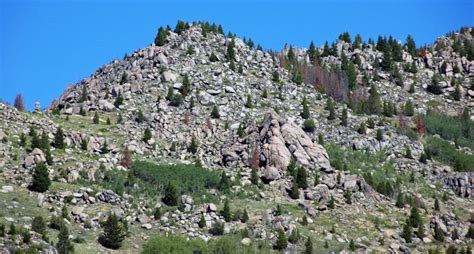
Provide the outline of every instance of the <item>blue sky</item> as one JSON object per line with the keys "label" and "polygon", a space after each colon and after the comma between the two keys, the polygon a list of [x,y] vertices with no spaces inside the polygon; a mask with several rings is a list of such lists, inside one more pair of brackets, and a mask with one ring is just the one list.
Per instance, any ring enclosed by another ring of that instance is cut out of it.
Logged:
{"label": "blue sky", "polygon": [[352,37],[359,32],[365,41],[370,37],[375,38],[380,34],[392,35],[396,38],[403,40],[411,33],[418,45],[431,43],[438,36],[457,29],[461,26],[474,26],[474,0],[401,0],[293,1],[179,1],[67,0],[0,0],[0,99],[11,103],[17,93],[22,93],[30,110],[38,100],[44,108],[69,85],[89,76],[100,66],[150,44],[153,40],[158,27],[170,24],[173,28],[178,19],[189,21],[204,20],[222,24],[226,32],[230,30],[240,36],[250,37],[267,49],[280,50],[286,42],[296,46],[307,47],[312,39],[318,46],[326,40],[332,41],[342,32],[349,31]]}

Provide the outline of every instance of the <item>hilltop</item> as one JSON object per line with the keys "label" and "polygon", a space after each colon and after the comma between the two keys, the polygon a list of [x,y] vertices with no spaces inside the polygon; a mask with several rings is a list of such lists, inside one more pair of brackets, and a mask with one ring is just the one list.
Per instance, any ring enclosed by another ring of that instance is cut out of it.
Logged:
{"label": "hilltop", "polygon": [[[286,45],[281,52],[266,51],[249,39],[241,39],[231,33],[225,35],[223,27],[207,23],[186,23],[180,21],[174,29],[162,27],[151,45],[104,65],[89,77],[69,87],[45,111],[23,112],[20,98],[15,107],[0,103],[0,191],[0,223],[7,228],[0,232],[0,249],[13,252],[17,249],[41,249],[46,253],[55,253],[58,232],[66,225],[77,252],[92,253],[112,251],[155,253],[152,249],[180,246],[179,252],[198,250],[205,252],[270,253],[285,249],[291,254],[311,250],[315,253],[345,252],[420,253],[457,249],[467,251],[474,236],[473,216],[474,136],[474,29],[468,27],[439,37],[431,46],[417,47],[411,36],[403,43],[391,37],[378,37],[377,42],[344,33],[334,42],[317,47],[312,43],[307,49]],[[38,230],[38,220],[50,226]],[[19,232],[8,232],[12,224]],[[110,228],[113,234],[102,234]]]}

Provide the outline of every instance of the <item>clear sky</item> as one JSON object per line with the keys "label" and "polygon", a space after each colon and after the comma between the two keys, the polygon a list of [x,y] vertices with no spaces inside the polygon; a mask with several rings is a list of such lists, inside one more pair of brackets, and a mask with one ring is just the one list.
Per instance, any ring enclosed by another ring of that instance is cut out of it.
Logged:
{"label": "clear sky", "polygon": [[412,35],[418,45],[433,43],[436,37],[464,26],[474,26],[474,0],[356,0],[337,1],[333,0],[315,1],[258,1],[152,1],[138,0],[134,1],[114,0],[0,0],[0,99],[12,103],[16,93],[22,93],[29,109],[33,108],[35,101],[40,101],[43,108],[60,95],[67,86],[91,75],[98,67],[135,50],[149,45],[153,40],[159,26],[170,24],[173,29],[177,20],[194,21],[203,20],[222,24],[226,33],[230,31],[240,36],[250,37],[266,49],[280,50],[286,42],[299,47],[307,47],[312,39],[318,45],[323,44],[325,40],[332,41],[342,32],[349,31],[352,37],[359,32],[366,41],[369,37],[376,38],[378,34],[392,35],[396,38],[404,41],[408,33]]}

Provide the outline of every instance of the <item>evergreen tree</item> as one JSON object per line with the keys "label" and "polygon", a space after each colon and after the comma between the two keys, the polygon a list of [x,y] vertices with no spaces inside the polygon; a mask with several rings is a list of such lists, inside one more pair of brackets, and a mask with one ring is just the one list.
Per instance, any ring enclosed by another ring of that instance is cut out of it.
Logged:
{"label": "evergreen tree", "polygon": [[124,84],[128,82],[128,74],[125,72],[123,72],[121,77],[120,84]]}
{"label": "evergreen tree", "polygon": [[407,91],[411,94],[413,94],[415,91],[415,86],[413,82],[410,86],[409,91]]}
{"label": "evergreen tree", "polygon": [[209,58],[210,62],[217,62],[219,60],[215,54],[213,53],[215,52],[212,52]]}
{"label": "evergreen tree", "polygon": [[296,181],[297,182],[297,186],[300,188],[306,189],[308,187],[307,178],[307,173],[304,167],[302,166],[301,165],[298,169]]}
{"label": "evergreen tree", "polygon": [[381,111],[381,104],[380,97],[379,95],[376,87],[375,84],[372,84],[369,93],[369,97],[367,103],[367,113],[369,114],[380,115]]}
{"label": "evergreen tree", "polygon": [[417,230],[416,234],[418,238],[422,239],[424,236],[425,235],[424,228],[423,224],[419,224]]}
{"label": "evergreen tree", "polygon": [[32,224],[32,230],[42,235],[45,235],[47,232],[47,226],[46,222],[42,216],[37,216],[33,219]]}
{"label": "evergreen tree", "polygon": [[178,34],[179,35],[184,31],[186,30],[186,25],[184,21],[178,20],[174,30],[174,32]]}
{"label": "evergreen tree", "polygon": [[204,216],[204,215],[202,212],[201,215],[199,222],[198,220],[198,224],[199,228],[204,228],[206,226],[206,222]]}
{"label": "evergreen tree", "polygon": [[41,136],[40,143],[40,149],[45,150],[47,150],[50,146],[49,138],[47,132],[45,131],[43,131]]}
{"label": "evergreen tree", "polygon": [[293,244],[297,244],[300,238],[300,234],[297,228],[296,228],[294,229],[293,229],[288,239],[289,242]]}
{"label": "evergreen tree", "polygon": [[313,42],[314,41],[311,41],[308,51],[308,55],[311,63],[314,63],[318,61],[318,51],[317,51]]}
{"label": "evergreen tree", "polygon": [[41,141],[37,134],[36,135],[36,131],[33,131],[31,135],[32,137],[31,144],[31,148],[32,150],[36,148],[38,148],[42,149],[42,146]]}
{"label": "evergreen tree", "polygon": [[334,120],[336,118],[335,113],[334,103],[333,102],[331,98],[328,98],[327,101],[327,108],[329,112],[328,120]]}
{"label": "evergreen tree", "polygon": [[214,105],[211,112],[211,117],[215,119],[221,118],[220,117],[220,115],[219,110],[217,106],[218,105]]}
{"label": "evergreen tree", "polygon": [[55,134],[54,140],[53,142],[53,146],[56,148],[61,149],[65,148],[64,138],[64,134],[62,129],[61,126],[59,126]]}
{"label": "evergreen tree", "polygon": [[169,206],[177,206],[178,204],[179,192],[178,188],[174,182],[170,181],[167,185],[165,189],[164,195],[162,199],[162,202]]}
{"label": "evergreen tree", "polygon": [[158,31],[158,33],[156,37],[155,38],[155,42],[154,40],[155,45],[160,46],[164,46],[164,45],[166,42],[167,33],[163,27],[160,27]]}
{"label": "evergreen tree", "polygon": [[241,64],[239,64],[238,71],[241,75],[243,72],[243,65]]}
{"label": "evergreen tree", "polygon": [[241,138],[243,138],[245,135],[245,131],[243,127],[243,124],[239,124],[239,126],[237,130],[237,135]]}
{"label": "evergreen tree", "polygon": [[150,140],[152,138],[152,134],[150,129],[147,127],[144,132],[142,140],[145,142],[149,142],[147,141]]}
{"label": "evergreen tree", "polygon": [[287,58],[290,63],[294,62],[296,59],[296,57],[294,53],[293,48],[291,45],[290,47],[287,54]]}
{"label": "evergreen tree", "polygon": [[188,150],[188,152],[195,154],[197,151],[198,147],[198,143],[195,137],[192,137],[191,142],[187,150]]}
{"label": "evergreen tree", "polygon": [[47,167],[46,166],[43,162],[39,162],[36,166],[32,178],[32,182],[30,188],[32,191],[43,192],[47,191],[49,188],[51,184]]}
{"label": "evergreen tree", "polygon": [[434,237],[437,241],[442,242],[444,242],[444,233],[437,223],[435,226],[434,233]]}
{"label": "evergreen tree", "polygon": [[351,239],[349,244],[349,248],[351,251],[355,251],[356,249],[355,244],[353,240],[354,239]]}
{"label": "evergreen tree", "polygon": [[104,139],[104,142],[101,148],[101,154],[106,154],[109,152],[108,143],[107,145],[107,141],[108,140]]}
{"label": "evergreen tree", "polygon": [[430,85],[428,85],[427,90],[431,93],[438,95],[442,94],[443,92],[443,91],[439,84],[439,78],[438,74],[434,74],[432,77],[432,80]]}
{"label": "evergreen tree", "polygon": [[383,139],[383,133],[381,128],[379,128],[378,130],[377,128],[376,138],[378,141],[382,141]]}
{"label": "evergreen tree", "polygon": [[308,237],[308,238],[305,244],[305,249],[303,254],[313,254],[313,244],[311,238],[312,237]]}
{"label": "evergreen tree", "polygon": [[399,208],[403,208],[405,204],[405,200],[404,196],[402,192],[399,192],[397,196],[396,203],[395,205]]}
{"label": "evergreen tree", "polygon": [[293,184],[291,189],[290,192],[289,196],[293,199],[298,199],[300,195],[299,188],[298,190],[298,185],[295,180],[294,182],[293,180]]}
{"label": "evergreen tree", "polygon": [[118,217],[113,213],[111,213],[106,220],[103,225],[103,233],[99,237],[99,241],[104,247],[112,249],[119,249],[122,245],[123,241],[127,235],[128,231],[128,227],[126,221],[120,221]]}
{"label": "evergreen tree", "polygon": [[279,229],[278,232],[278,237],[275,244],[274,248],[278,250],[282,250],[286,249],[288,245],[288,241],[286,237],[285,232],[281,229]]}
{"label": "evergreen tree", "polygon": [[227,47],[227,60],[230,61],[234,61],[235,59],[235,42],[233,38],[228,44]]}
{"label": "evergreen tree", "polygon": [[58,236],[58,242],[56,246],[56,250],[57,249],[59,254],[66,254],[73,253],[74,251],[74,247],[70,239],[69,238],[69,234],[67,226],[63,223],[60,228],[60,232]]}
{"label": "evergreen tree", "polygon": [[409,216],[410,224],[413,227],[418,227],[421,223],[422,225],[422,220],[418,210],[416,207],[417,206],[412,206],[410,213],[410,218]]}
{"label": "evergreen tree", "polygon": [[461,100],[462,96],[461,89],[459,84],[456,84],[455,89],[453,95],[454,100],[459,101]]}
{"label": "evergreen tree", "polygon": [[331,195],[328,205],[328,206],[330,209],[334,209],[335,207],[335,200],[333,196]]}
{"label": "evergreen tree", "polygon": [[439,211],[440,211],[440,206],[439,201],[436,197],[435,199],[434,206],[434,210]]}
{"label": "evergreen tree", "polygon": [[403,228],[401,235],[402,238],[405,239],[405,242],[410,243],[411,243],[412,233],[411,224],[410,226],[410,222],[407,218],[407,220],[404,225]]}
{"label": "evergreen tree", "polygon": [[228,199],[226,199],[224,203],[223,211],[222,212],[222,216],[223,216],[225,221],[228,222],[230,222],[232,220],[232,216],[231,213]]}
{"label": "evergreen tree", "polygon": [[252,98],[250,94],[248,94],[247,97],[245,105],[247,108],[251,108],[253,107]]}
{"label": "evergreen tree", "polygon": [[411,35],[408,35],[406,40],[406,44],[407,50],[411,55],[412,57],[416,57],[417,53],[416,55],[416,45],[414,40]]}
{"label": "evergreen tree", "polygon": [[253,168],[251,172],[251,181],[254,185],[258,185],[259,179],[259,178],[258,174],[257,169]]}
{"label": "evergreen tree", "polygon": [[308,119],[310,117],[310,113],[309,108],[306,102],[306,100],[304,100],[303,105],[302,104],[303,108],[301,114],[300,114],[303,119]]}
{"label": "evergreen tree", "polygon": [[99,124],[99,119],[100,121],[99,116],[97,111],[96,111],[93,118],[93,123],[95,124]]}
{"label": "evergreen tree", "polygon": [[348,122],[348,115],[347,108],[344,108],[342,112],[341,121],[341,125],[346,126],[347,126]]}
{"label": "evergreen tree", "polygon": [[241,217],[241,221],[244,223],[245,223],[249,220],[249,216],[247,211],[245,208]]}
{"label": "evergreen tree", "polygon": [[346,204],[352,204],[352,192],[348,189],[346,189],[344,193],[345,200]]}
{"label": "evergreen tree", "polygon": [[404,112],[405,116],[409,116],[410,117],[414,115],[414,108],[413,104],[411,100],[408,100],[405,105],[404,110]]}
{"label": "evergreen tree", "polygon": [[26,136],[23,132],[21,133],[20,134],[20,141],[19,143],[21,147],[25,147],[26,146],[26,142],[27,140]]}
{"label": "evergreen tree", "polygon": [[221,175],[220,181],[218,187],[220,191],[226,191],[230,188],[231,184],[229,177],[226,174],[224,170]]}
{"label": "evergreen tree", "polygon": [[355,90],[355,89],[357,85],[357,73],[355,67],[356,66],[352,63],[349,63],[347,67],[346,73],[348,78],[348,82],[349,88],[351,91]]}
{"label": "evergreen tree", "polygon": [[120,91],[119,91],[116,98],[115,97],[114,106],[118,108],[119,106],[123,104],[124,99]]}
{"label": "evergreen tree", "polygon": [[357,34],[354,39],[354,41],[353,45],[354,49],[356,49],[361,48],[363,41],[362,43],[362,38],[360,34]]}
{"label": "evergreen tree", "polygon": [[136,122],[139,123],[140,123],[144,122],[145,118],[143,113],[141,109],[140,108],[137,112]]}

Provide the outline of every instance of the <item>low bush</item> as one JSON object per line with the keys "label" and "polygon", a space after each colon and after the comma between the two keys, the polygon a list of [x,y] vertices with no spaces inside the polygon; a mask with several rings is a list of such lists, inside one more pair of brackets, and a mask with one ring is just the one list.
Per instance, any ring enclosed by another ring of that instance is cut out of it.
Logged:
{"label": "low bush", "polygon": [[446,163],[452,166],[456,171],[467,172],[474,172],[474,156],[462,152],[457,150],[454,146],[447,141],[434,137],[428,137],[426,140],[428,147],[429,152],[430,152],[432,157],[437,160],[441,162]]}

